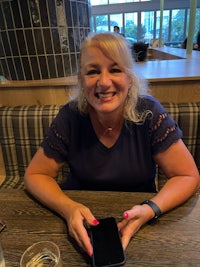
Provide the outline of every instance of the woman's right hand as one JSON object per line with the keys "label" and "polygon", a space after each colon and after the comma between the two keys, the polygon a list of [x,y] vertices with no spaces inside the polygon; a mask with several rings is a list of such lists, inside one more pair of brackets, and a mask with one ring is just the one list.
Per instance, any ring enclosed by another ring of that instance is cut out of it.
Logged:
{"label": "woman's right hand", "polygon": [[27,189],[31,194],[45,205],[57,212],[67,221],[68,226],[70,235],[74,238],[83,249],[90,255],[92,255],[92,246],[86,229],[84,225],[94,225],[98,224],[98,222],[93,215],[89,209],[85,206],[79,203],[74,201],[64,194],[60,187],[57,183],[53,177],[56,177],[60,168],[63,166],[63,163],[58,163],[52,158],[46,156],[43,150],[43,148],[39,148],[28,167],[26,171],[24,179],[25,185]]}
{"label": "woman's right hand", "polygon": [[80,203],[73,201],[66,207],[66,211],[65,218],[67,222],[69,233],[77,242],[81,248],[85,251],[86,251],[89,256],[91,256],[93,252],[92,246],[86,227],[91,225],[93,226],[98,225],[98,221],[91,212],[89,208]]}

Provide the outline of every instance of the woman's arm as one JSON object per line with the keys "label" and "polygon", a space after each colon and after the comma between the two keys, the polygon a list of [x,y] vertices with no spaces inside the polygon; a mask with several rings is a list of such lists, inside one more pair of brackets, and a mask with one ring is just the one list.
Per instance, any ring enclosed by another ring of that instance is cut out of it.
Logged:
{"label": "woman's arm", "polygon": [[67,221],[70,235],[75,238],[79,245],[90,255],[92,252],[92,248],[91,243],[86,230],[83,224],[84,221],[91,225],[95,225],[97,222],[95,218],[88,208],[80,203],[78,203],[69,198],[60,188],[54,178],[57,174],[59,170],[63,165],[62,163],[57,163],[54,159],[47,157],[44,153],[43,148],[39,148],[29,165],[25,173],[24,181],[27,189],[33,196],[45,205],[59,214]]}
{"label": "woman's arm", "polygon": [[192,156],[186,147],[182,140],[178,140],[177,142],[172,145],[165,151],[158,153],[154,158],[160,169],[161,168],[168,179],[166,183],[157,195],[152,199],[160,208],[163,213],[179,205],[185,201],[191,196],[199,189],[200,185],[200,176],[194,160]]}
{"label": "woman's arm", "polygon": [[64,216],[62,207],[61,203],[67,200],[64,194],[57,183],[54,178],[57,176],[59,170],[63,165],[62,163],[58,163],[52,158],[48,158],[44,153],[42,148],[39,148],[30,163],[25,173],[24,180],[26,189],[36,198],[44,204],[49,206],[52,209],[56,211],[61,215]]}
{"label": "woman's arm", "polygon": [[[158,153],[154,158],[155,161],[162,170],[168,179],[168,180],[161,190],[151,199],[160,209],[162,213],[166,212],[183,203],[190,197],[199,189],[200,185],[200,177],[199,173],[192,156],[182,141],[183,140],[179,140],[173,144],[165,151]],[[119,223],[119,229],[122,235],[122,241],[124,248],[126,248],[131,238],[140,228],[144,224],[155,216],[154,212],[150,206],[146,204],[142,205],[137,205],[128,210],[124,212],[124,220]]]}

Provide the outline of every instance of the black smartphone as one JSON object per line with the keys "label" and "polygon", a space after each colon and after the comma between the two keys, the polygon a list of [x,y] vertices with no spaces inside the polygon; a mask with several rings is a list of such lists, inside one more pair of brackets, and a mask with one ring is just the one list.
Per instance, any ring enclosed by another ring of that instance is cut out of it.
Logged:
{"label": "black smartphone", "polygon": [[90,232],[91,234],[91,240],[93,248],[92,262],[93,266],[94,267],[120,266],[124,264],[126,259],[124,250],[121,241],[116,221],[114,217],[109,217],[107,218],[99,219],[99,224],[96,226],[91,226]]}

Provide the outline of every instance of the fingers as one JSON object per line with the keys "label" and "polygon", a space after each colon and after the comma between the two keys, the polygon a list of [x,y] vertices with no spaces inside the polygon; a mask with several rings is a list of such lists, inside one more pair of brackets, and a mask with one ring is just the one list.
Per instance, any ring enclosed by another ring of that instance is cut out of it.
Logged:
{"label": "fingers", "polygon": [[[92,256],[93,252],[93,248],[92,247],[90,238],[89,238],[87,230],[83,227],[85,229],[80,232],[79,239],[81,242],[81,247],[86,251],[89,256]],[[88,208],[82,213],[82,215],[86,223],[90,226],[90,225],[95,226],[99,224],[99,222],[94,216]]]}
{"label": "fingers", "polygon": [[77,205],[73,210],[72,214],[68,220],[68,226],[70,235],[76,240],[80,247],[82,247],[87,253],[90,257],[92,255],[93,251],[91,243],[86,227],[87,227],[91,225],[95,226],[99,223],[97,219],[94,216],[89,209],[83,205],[77,204]]}
{"label": "fingers", "polygon": [[131,208],[133,209],[128,210],[123,213],[123,218],[127,220],[130,220],[139,218],[142,214],[141,215],[142,210],[142,206],[141,205],[137,205],[133,207]]}
{"label": "fingers", "polygon": [[[73,211],[70,213],[70,217],[68,220],[68,225],[71,236],[75,238],[80,247],[81,247],[91,256],[93,252],[91,241],[86,228],[87,227],[92,225],[94,226],[99,224],[98,220],[95,217],[90,210],[85,205],[78,204],[73,207]],[[126,249],[132,237],[140,228],[145,222],[145,208],[140,205],[136,205],[131,209],[124,212],[123,215],[124,219],[118,224],[118,228],[121,234],[122,244],[124,249]],[[86,227],[84,225],[86,223]]]}
{"label": "fingers", "polygon": [[90,256],[92,256],[93,250],[90,239],[88,235],[88,233],[85,227],[83,226],[81,227],[80,227],[73,229],[73,233],[71,233],[71,237],[72,235],[73,237],[77,242],[80,247]]}
{"label": "fingers", "polygon": [[123,248],[126,249],[132,237],[140,228],[143,225],[144,221],[143,217],[143,213],[142,209],[140,205],[137,205],[132,208],[133,209],[128,210],[123,213],[123,217],[124,219],[118,224],[118,228],[121,234],[121,237]]}
{"label": "fingers", "polygon": [[129,243],[132,236],[133,235],[123,235],[121,241],[122,241],[122,245],[124,249],[125,251]]}
{"label": "fingers", "polygon": [[82,210],[82,215],[85,221],[88,225],[92,225],[94,226],[99,224],[99,222],[94,216],[88,208],[86,208],[83,212]]}

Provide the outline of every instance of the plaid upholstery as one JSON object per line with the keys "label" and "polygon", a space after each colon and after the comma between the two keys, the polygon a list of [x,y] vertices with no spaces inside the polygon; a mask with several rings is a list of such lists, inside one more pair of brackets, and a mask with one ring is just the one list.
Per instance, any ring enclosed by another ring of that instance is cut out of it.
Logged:
{"label": "plaid upholstery", "polygon": [[[176,121],[183,132],[183,141],[193,156],[199,170],[200,172],[200,102],[194,103],[179,103],[178,104],[172,103],[162,103],[163,105],[169,113],[175,120]],[[164,175],[161,171],[162,170],[158,170],[158,188],[161,188],[166,181],[166,177]]]}
{"label": "plaid upholstery", "polygon": [[[38,106],[33,106],[0,107],[0,139],[6,172],[6,178],[0,187],[9,188],[24,188],[23,179],[24,173],[27,166],[39,146],[39,145],[43,138],[45,132],[53,119],[59,111],[60,106],[52,105]],[[200,170],[200,103],[183,103],[179,104],[171,103],[162,103],[172,117],[176,120],[183,132],[183,140],[186,145],[192,154],[195,160],[199,170]],[[57,178],[58,183],[61,184],[69,171],[66,165],[60,172]],[[162,187],[166,180],[165,176],[158,169],[158,188]]]}
{"label": "plaid upholstery", "polygon": [[[44,106],[27,106],[5,107],[0,107],[0,140],[5,166],[6,174],[6,178],[1,186],[5,188],[24,188],[23,179],[25,170],[40,144],[43,138],[45,132],[48,128],[51,122],[58,112],[60,107],[55,105],[46,105]],[[58,182],[61,183],[63,175],[66,173],[66,169],[62,169],[59,174],[57,178]]]}

